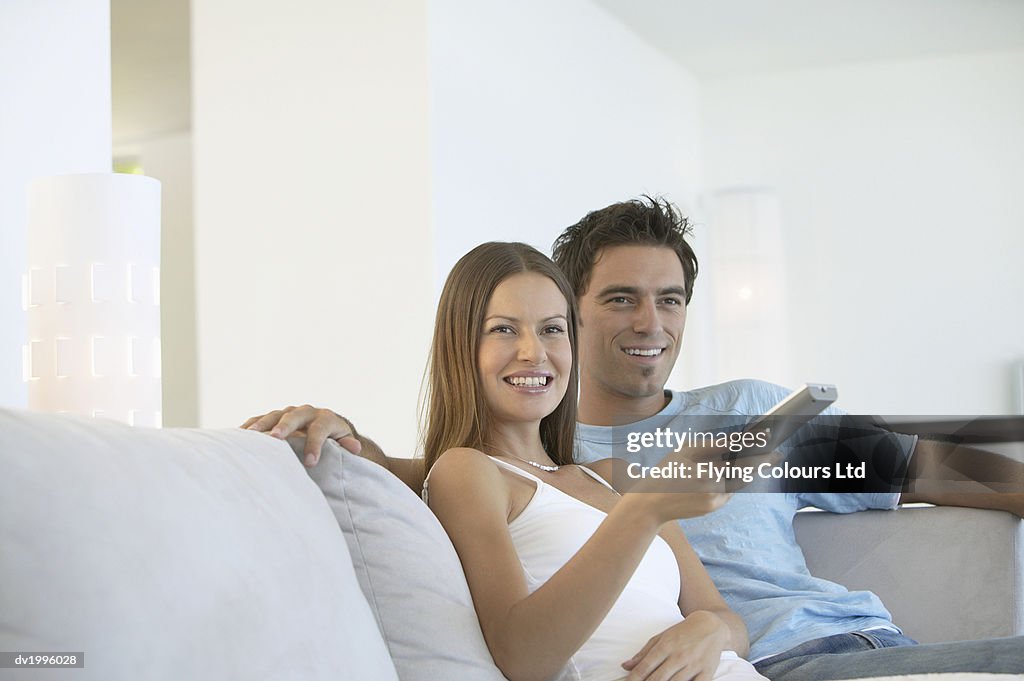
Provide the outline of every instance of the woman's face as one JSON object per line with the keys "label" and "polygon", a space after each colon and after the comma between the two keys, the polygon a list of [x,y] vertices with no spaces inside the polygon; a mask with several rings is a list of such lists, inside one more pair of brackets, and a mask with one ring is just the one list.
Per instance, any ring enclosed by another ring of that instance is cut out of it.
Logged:
{"label": "woman's face", "polygon": [[496,287],[488,303],[484,317],[478,357],[478,368],[484,399],[495,422],[538,421],[554,411],[566,392],[572,364],[572,355],[569,338],[568,304],[555,283],[546,276],[532,272],[523,272],[507,278]]}

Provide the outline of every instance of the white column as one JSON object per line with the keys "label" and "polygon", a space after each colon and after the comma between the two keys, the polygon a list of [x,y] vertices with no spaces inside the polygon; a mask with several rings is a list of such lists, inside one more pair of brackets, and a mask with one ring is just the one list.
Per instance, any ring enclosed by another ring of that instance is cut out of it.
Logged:
{"label": "white column", "polygon": [[62,173],[109,172],[111,156],[110,20],[108,0],[5,0],[0,5],[0,138],[3,147],[0,156],[0,320],[0,406],[25,406],[27,394],[22,371],[22,350],[26,328],[21,296],[21,279],[26,267],[27,192],[33,177]]}
{"label": "white column", "polygon": [[288,3],[241,0],[206,0],[192,4],[194,185],[200,421],[203,426],[231,426],[256,413],[295,402],[320,403],[342,411],[394,455],[411,454],[416,440],[416,403],[432,324],[427,31],[426,0],[398,0],[382,3],[306,0],[300,8]]}

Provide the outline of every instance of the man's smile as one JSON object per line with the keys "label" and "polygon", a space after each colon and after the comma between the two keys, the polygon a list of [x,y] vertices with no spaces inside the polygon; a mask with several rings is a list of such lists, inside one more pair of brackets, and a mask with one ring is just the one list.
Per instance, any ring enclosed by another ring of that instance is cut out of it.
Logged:
{"label": "man's smile", "polygon": [[658,359],[663,353],[666,347],[648,347],[634,346],[622,348],[622,351],[628,356],[642,360]]}

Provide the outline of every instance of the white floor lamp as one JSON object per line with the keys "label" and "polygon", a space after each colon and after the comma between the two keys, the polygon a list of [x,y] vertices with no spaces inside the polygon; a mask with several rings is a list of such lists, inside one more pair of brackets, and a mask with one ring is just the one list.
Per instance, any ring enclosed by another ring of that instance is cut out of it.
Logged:
{"label": "white floor lamp", "polygon": [[789,298],[787,294],[785,252],[779,198],[773,189],[760,187],[739,187],[720,190],[710,194],[707,207],[710,225],[710,260],[708,269],[712,292],[715,348],[716,380],[726,380],[754,375],[785,383],[790,382],[791,350],[788,340],[789,328]]}
{"label": "white floor lamp", "polygon": [[160,426],[161,418],[160,309],[159,305],[160,183],[151,177],[123,174],[83,174],[45,177],[34,181],[29,191],[28,270],[24,278],[24,303],[27,315],[28,342],[23,350],[29,409],[115,419],[133,425]]}

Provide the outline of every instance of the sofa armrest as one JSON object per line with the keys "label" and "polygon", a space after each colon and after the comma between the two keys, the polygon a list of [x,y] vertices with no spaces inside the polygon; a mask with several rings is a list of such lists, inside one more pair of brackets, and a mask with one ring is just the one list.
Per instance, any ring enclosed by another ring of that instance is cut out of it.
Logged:
{"label": "sofa armrest", "polygon": [[894,622],[909,636],[923,643],[1024,635],[1024,521],[1005,512],[951,507],[923,507],[886,511],[870,511],[841,515],[823,512],[803,512],[796,515],[795,530],[812,574],[841,584],[853,590],[866,589],[876,593],[892,613]]}

